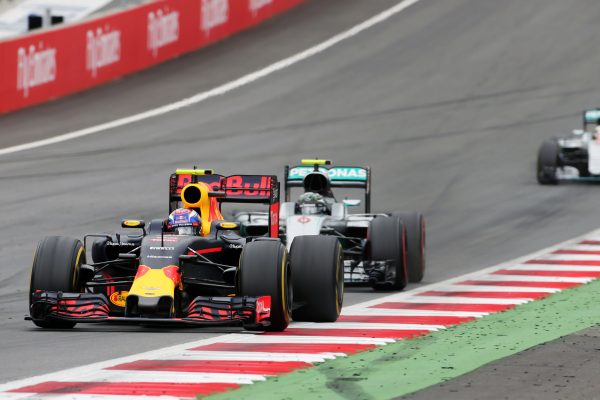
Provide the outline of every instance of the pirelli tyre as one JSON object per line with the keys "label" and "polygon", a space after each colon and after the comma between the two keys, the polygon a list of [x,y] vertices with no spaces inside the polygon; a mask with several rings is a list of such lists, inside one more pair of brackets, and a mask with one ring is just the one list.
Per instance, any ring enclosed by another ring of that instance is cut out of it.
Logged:
{"label": "pirelli tyre", "polygon": [[556,139],[551,139],[543,142],[538,151],[537,166],[537,179],[539,184],[546,185],[551,185],[559,183],[556,174],[557,170],[560,166],[560,158],[559,160],[560,147]]}
{"label": "pirelli tyre", "polygon": [[420,213],[406,213],[396,212],[391,215],[401,218],[406,231],[406,266],[408,277],[408,282],[413,283],[421,282],[424,276],[426,264],[426,225],[424,216]]}
{"label": "pirelli tyre", "polygon": [[[284,331],[289,324],[291,317],[292,294],[290,266],[287,251],[284,245],[278,240],[258,240],[246,244],[241,252],[238,276],[238,286],[240,295],[256,297],[261,296],[271,296],[270,325],[265,330],[272,331]],[[257,328],[250,326],[245,327],[254,331]]]}
{"label": "pirelli tyre", "polygon": [[292,318],[297,321],[324,322],[333,322],[337,320],[342,309],[344,294],[344,278],[343,249],[337,238],[332,236],[318,236],[299,236],[294,238],[290,251],[290,255],[293,279],[294,300]]}
{"label": "pirelli tyre", "polygon": [[375,282],[371,284],[375,290],[401,290],[406,287],[408,280],[406,265],[406,230],[400,216],[380,216],[373,219],[370,224],[368,234],[368,243],[370,255],[372,261],[393,261],[395,266],[395,278],[394,282],[387,283]]}
{"label": "pirelli tyre", "polygon": [[42,328],[63,329],[73,328],[76,324],[75,322],[56,320],[36,320],[32,304],[32,294],[37,291],[68,292],[80,292],[80,267],[85,261],[85,249],[80,240],[58,236],[51,236],[44,239],[39,243],[34,256],[30,282],[30,311],[34,324]]}

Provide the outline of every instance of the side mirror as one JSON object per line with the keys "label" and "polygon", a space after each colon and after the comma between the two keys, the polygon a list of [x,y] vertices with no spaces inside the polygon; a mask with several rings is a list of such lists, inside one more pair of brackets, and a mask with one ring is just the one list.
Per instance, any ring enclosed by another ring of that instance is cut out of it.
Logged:
{"label": "side mirror", "polygon": [[145,221],[143,220],[135,220],[125,219],[127,220],[122,220],[121,225],[122,228],[137,228],[144,229],[145,227]]}
{"label": "side mirror", "polygon": [[358,206],[361,204],[361,200],[359,199],[345,199],[344,198],[343,203],[346,207],[353,207]]}

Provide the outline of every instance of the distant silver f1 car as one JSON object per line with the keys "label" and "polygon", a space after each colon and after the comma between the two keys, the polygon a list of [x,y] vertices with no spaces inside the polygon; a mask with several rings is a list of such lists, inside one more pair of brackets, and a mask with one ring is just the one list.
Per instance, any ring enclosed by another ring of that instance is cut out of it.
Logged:
{"label": "distant silver f1 car", "polygon": [[[329,160],[316,160],[302,160],[301,166],[285,166],[285,202],[281,204],[280,217],[280,236],[292,254],[299,254],[303,252],[295,249],[303,242],[296,240],[298,237],[314,235],[330,235],[338,238],[344,250],[345,282],[369,284],[376,290],[402,290],[408,282],[420,282],[423,278],[425,267],[425,219],[421,213],[371,213],[371,171],[369,167],[357,166],[332,166]],[[252,235],[267,229],[267,217],[266,213],[250,212],[243,212],[236,215],[237,222]],[[364,203],[365,213],[356,214],[350,213],[350,208],[361,204],[361,200],[355,199],[338,201],[331,189],[364,189]],[[290,201],[291,189],[296,187],[304,190],[295,202]]]}
{"label": "distant silver f1 car", "polygon": [[571,135],[550,139],[543,142],[538,152],[537,167],[537,179],[540,184],[556,184],[560,181],[600,181],[600,109],[593,109],[583,112],[583,130],[573,130]]}

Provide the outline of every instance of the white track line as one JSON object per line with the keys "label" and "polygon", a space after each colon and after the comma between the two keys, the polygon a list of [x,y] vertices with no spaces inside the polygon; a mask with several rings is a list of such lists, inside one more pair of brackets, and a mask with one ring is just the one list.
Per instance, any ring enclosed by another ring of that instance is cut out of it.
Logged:
{"label": "white track line", "polygon": [[379,323],[344,322],[326,323],[315,323],[305,322],[303,323],[298,323],[293,325],[293,328],[306,329],[323,329],[334,330],[355,329],[376,330],[380,329],[393,330],[426,330],[433,331],[446,328],[442,325],[412,324]]}
{"label": "white track line", "polygon": [[529,298],[514,298],[516,299],[508,298],[485,298],[463,297],[426,296],[419,296],[421,295],[402,299],[402,302],[415,303],[449,304],[453,304],[457,303],[464,304],[475,304],[498,305],[502,305],[523,304],[529,301]]}
{"label": "white track line", "polygon": [[600,266],[577,266],[554,264],[520,264],[503,268],[511,271],[557,271],[555,272],[566,271],[579,272],[583,271],[592,272],[596,272],[600,271]]}
{"label": "white track line", "polygon": [[468,279],[471,280],[481,281],[500,282],[512,281],[515,282],[537,282],[560,283],[587,283],[593,280],[593,278],[577,277],[563,277],[541,276],[527,276],[513,275],[509,276],[503,275],[485,275],[474,279]]}
{"label": "white track line", "polygon": [[264,68],[212,89],[178,101],[147,111],[94,126],[46,139],[0,149],[0,155],[4,155],[37,148],[91,135],[108,130],[128,125],[137,122],[156,117],[194,105],[215,97],[220,96],[252,83],[321,53],[343,41],[351,38],[368,29],[385,21],[420,1],[421,0],[405,0],[373,17],[319,44],[292,56],[274,63]]}
{"label": "white track line", "polygon": [[564,261],[595,261],[600,263],[600,255],[578,254],[549,254],[543,257],[537,258],[535,260],[543,260]]}
{"label": "white track line", "polygon": [[421,310],[401,309],[362,308],[354,308],[350,310],[343,310],[342,315],[345,316],[411,316],[418,317],[420,316],[429,317],[480,317],[490,314],[486,312],[476,312],[454,311]]}
{"label": "white track line", "polygon": [[226,361],[259,361],[282,362],[294,361],[310,363],[314,363],[323,362],[329,359],[334,359],[337,357],[345,357],[346,353],[275,353],[247,351],[187,351],[180,354],[172,355],[166,355],[149,358],[152,360],[200,360]]}
{"label": "white track line", "polygon": [[[279,344],[283,343],[290,344],[367,344],[382,345],[386,343],[391,343],[396,341],[394,339],[382,338],[343,337],[317,336],[284,335],[284,336],[231,334],[219,337],[219,343],[247,343],[262,344],[266,343],[273,344]],[[189,348],[195,347],[191,345]]]}
{"label": "white track line", "polygon": [[185,372],[159,371],[119,370],[97,370],[74,376],[64,376],[57,380],[61,382],[118,382],[122,383],[145,382],[170,383],[222,383],[249,384],[258,381],[265,381],[267,376],[255,374],[225,373]]}
{"label": "white track line", "polygon": [[560,250],[571,250],[590,251],[600,251],[600,244],[598,245],[576,245],[570,246]]}
{"label": "white track line", "polygon": [[554,293],[562,290],[555,288],[537,287],[515,286],[498,286],[476,285],[449,285],[447,286],[436,289],[436,291],[453,292],[487,292],[514,293],[525,292]]}

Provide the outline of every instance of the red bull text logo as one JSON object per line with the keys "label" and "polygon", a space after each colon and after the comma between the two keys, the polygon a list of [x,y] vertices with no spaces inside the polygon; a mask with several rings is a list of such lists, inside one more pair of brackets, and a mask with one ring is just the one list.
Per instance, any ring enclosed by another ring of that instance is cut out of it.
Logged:
{"label": "red bull text logo", "polygon": [[259,182],[244,182],[243,176],[232,176],[227,179],[226,186],[228,188],[226,192],[228,196],[268,196],[271,186],[271,178],[266,176],[262,176]]}

